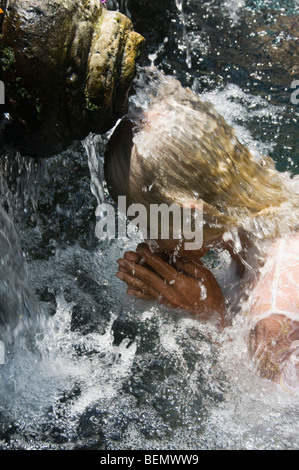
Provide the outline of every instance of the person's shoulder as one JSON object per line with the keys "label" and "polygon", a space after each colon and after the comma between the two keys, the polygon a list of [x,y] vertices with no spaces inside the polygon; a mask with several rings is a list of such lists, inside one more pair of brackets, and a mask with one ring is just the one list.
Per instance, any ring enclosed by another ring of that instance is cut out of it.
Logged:
{"label": "person's shoulder", "polygon": [[285,238],[284,239],[285,247],[285,251],[293,257],[297,257],[299,260],[299,232],[293,232],[290,234]]}

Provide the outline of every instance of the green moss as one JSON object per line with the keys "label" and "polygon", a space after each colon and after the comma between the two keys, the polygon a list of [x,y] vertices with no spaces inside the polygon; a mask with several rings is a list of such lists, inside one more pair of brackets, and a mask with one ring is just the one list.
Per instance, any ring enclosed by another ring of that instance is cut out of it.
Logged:
{"label": "green moss", "polygon": [[101,108],[90,101],[90,99],[88,93],[86,93],[85,96],[86,105],[86,109],[92,112],[95,112],[100,110]]}
{"label": "green moss", "polygon": [[22,80],[21,77],[17,77],[16,80],[16,90],[18,95],[22,98],[26,100],[30,100],[31,98],[31,97],[30,93],[26,90],[22,84]]}
{"label": "green moss", "polygon": [[97,18],[94,24],[94,37],[97,38],[100,34],[102,26],[104,22],[106,14],[105,16],[104,12],[100,17]]}
{"label": "green moss", "polygon": [[9,71],[13,71],[15,67],[15,58],[14,51],[13,49],[9,47],[6,47],[2,50],[1,55],[0,62],[2,70],[6,72]]}

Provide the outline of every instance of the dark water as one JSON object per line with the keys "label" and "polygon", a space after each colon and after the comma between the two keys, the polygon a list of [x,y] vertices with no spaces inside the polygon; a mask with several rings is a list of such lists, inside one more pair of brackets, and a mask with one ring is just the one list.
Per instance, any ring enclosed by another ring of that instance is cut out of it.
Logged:
{"label": "dark water", "polygon": [[[95,210],[99,200],[109,199],[102,176],[103,155],[108,136],[89,136],[85,142],[74,143],[67,151],[41,162],[31,160],[16,154],[1,156],[1,205],[10,217],[2,217],[1,236],[12,240],[6,251],[6,264],[2,263],[0,272],[1,292],[6,286],[4,277],[11,281],[9,292],[21,313],[15,341],[6,345],[5,364],[0,365],[0,449],[297,449],[299,445],[297,398],[258,378],[250,361],[240,319],[222,335],[211,325],[201,324],[188,316],[145,302],[132,300],[126,296],[124,286],[115,278],[116,260],[128,249],[134,248],[139,238],[100,243],[95,236]],[[239,138],[252,149],[273,156],[280,170],[298,174],[299,153],[298,132],[299,106],[291,102],[291,84],[299,75],[294,68],[298,62],[298,46],[294,40],[299,11],[298,2],[241,1],[143,1],[131,0],[113,4],[131,16],[137,30],[147,38],[144,65],[154,65],[212,101],[220,113],[236,128]],[[1,308],[6,315],[11,315],[11,302],[5,301]],[[28,309],[38,330],[27,328]],[[27,334],[21,335],[24,323]],[[220,260],[224,271],[226,260]]]}
{"label": "dark water", "polygon": [[[229,95],[229,100],[237,105],[243,104],[249,112],[244,120],[242,114],[232,117],[235,124],[246,122],[246,126],[255,140],[266,144],[266,148],[277,163],[279,169],[298,173],[299,156],[298,127],[298,106],[291,103],[292,83],[299,78],[298,61],[298,24],[299,4],[295,1],[259,1],[239,0],[234,2],[213,0],[207,1],[166,1],[154,2],[133,0],[127,4],[131,9],[135,28],[146,37],[148,50],[148,64],[153,63],[168,74],[176,76],[185,85],[200,93],[216,91],[226,93],[234,84],[237,88]],[[261,97],[267,105],[279,106],[279,111],[274,117],[271,112],[256,119]],[[254,97],[251,107],[247,104]],[[227,115],[235,113],[232,108]]]}

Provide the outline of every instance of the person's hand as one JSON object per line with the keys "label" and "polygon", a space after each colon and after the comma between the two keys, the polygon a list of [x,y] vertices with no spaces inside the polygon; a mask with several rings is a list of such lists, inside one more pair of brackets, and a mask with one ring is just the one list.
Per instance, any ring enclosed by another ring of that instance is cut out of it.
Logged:
{"label": "person's hand", "polygon": [[124,258],[118,259],[119,269],[115,276],[122,280],[128,285],[127,293],[142,299],[154,299],[159,302],[174,308],[178,307],[199,314],[203,318],[207,318],[216,313],[223,318],[224,314],[224,302],[222,293],[220,287],[211,272],[204,265],[199,262],[185,262],[179,259],[172,263],[163,259],[161,254],[152,253],[147,244],[143,243],[137,246],[136,253],[131,251],[125,253]]}
{"label": "person's hand", "polygon": [[270,316],[258,321],[251,333],[250,342],[250,351],[257,362],[260,373],[262,377],[279,383],[287,391],[299,390],[299,321],[294,321],[286,316],[272,313]]}

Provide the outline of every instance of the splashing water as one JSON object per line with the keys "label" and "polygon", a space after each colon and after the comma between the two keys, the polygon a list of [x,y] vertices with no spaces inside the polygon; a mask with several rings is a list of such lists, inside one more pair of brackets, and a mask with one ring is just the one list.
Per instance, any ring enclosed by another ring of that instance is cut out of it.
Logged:
{"label": "splashing water", "polygon": [[88,156],[88,162],[91,178],[91,193],[95,196],[98,205],[102,203],[104,199],[103,186],[103,180],[99,179],[103,177],[103,162],[99,159],[99,155],[98,146],[100,143],[100,137],[97,135],[90,135],[83,141],[83,145]]}
{"label": "splashing water", "polygon": [[[246,339],[246,327],[240,314],[231,326],[221,333],[212,325],[200,322],[185,313],[172,311],[153,303],[129,299],[125,293],[125,286],[114,277],[117,259],[141,240],[138,233],[134,239],[99,242],[94,237],[96,204],[109,199],[104,182],[102,164],[107,138],[90,135],[84,142],[44,162],[41,169],[18,156],[14,160],[22,172],[15,186],[13,172],[8,168],[1,178],[1,200],[16,223],[21,240],[6,215],[0,231],[0,237],[8,239],[8,260],[0,269],[6,277],[19,281],[10,289],[19,302],[20,285],[26,301],[25,316],[34,308],[36,295],[43,313],[37,322],[39,326],[28,344],[26,336],[15,335],[14,347],[5,358],[5,364],[0,364],[0,448],[5,449],[174,449],[178,450],[217,449],[297,449],[299,445],[298,397],[287,393],[270,382],[260,379],[249,356]],[[280,153],[275,130],[284,126],[286,106],[249,92],[233,82],[219,83],[209,75],[202,77],[196,71],[190,79],[184,48],[185,79],[234,126],[240,140],[258,153]],[[235,289],[230,259],[215,252],[209,262],[216,277],[227,292]],[[191,31],[186,7],[191,5],[188,0],[183,8],[189,38],[198,40],[196,47],[207,53],[211,44]],[[224,13],[237,23],[240,12],[224,2],[227,7]],[[146,106],[146,81],[140,83],[141,93],[136,104]],[[164,54],[170,43],[164,42],[157,55]],[[196,51],[191,50],[193,68]],[[27,266],[23,266],[24,258],[22,251],[26,254]],[[286,169],[296,170],[295,162]],[[180,17],[181,12],[175,4],[176,14]],[[259,134],[256,130],[256,121],[261,129]],[[202,83],[209,83],[204,91]]]}
{"label": "splashing water", "polygon": [[[12,360],[1,366],[1,386],[0,413],[2,418],[1,447],[6,449],[78,449],[82,448],[111,449],[157,449],[264,448],[298,448],[296,428],[298,413],[296,398],[285,394],[273,384],[260,380],[250,362],[246,342],[242,333],[244,325],[238,321],[222,335],[213,325],[201,323],[185,314],[171,311],[147,302],[135,301],[125,297],[125,288],[113,275],[115,271],[114,262],[126,250],[133,249],[140,240],[137,233],[135,240],[108,242],[87,250],[77,245],[58,250],[47,260],[31,260],[28,271],[30,284],[39,291],[50,285],[55,297],[55,314],[44,321],[35,341],[35,348],[30,350],[19,343]],[[215,275],[225,283],[229,274],[229,262],[219,259],[213,261]],[[276,424],[279,420],[284,429],[284,439]]]}
{"label": "splashing water", "polygon": [[191,47],[187,31],[186,24],[185,15],[183,9],[183,0],[176,0],[176,5],[178,10],[180,14],[181,20],[183,27],[183,36],[185,45],[186,53],[186,63],[189,69],[191,69],[192,65]]}

